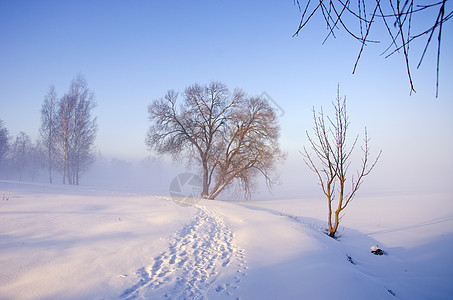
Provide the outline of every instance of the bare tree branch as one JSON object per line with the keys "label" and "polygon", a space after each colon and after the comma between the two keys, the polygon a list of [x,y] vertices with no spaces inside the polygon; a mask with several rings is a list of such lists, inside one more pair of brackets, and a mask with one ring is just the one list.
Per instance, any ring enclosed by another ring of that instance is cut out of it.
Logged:
{"label": "bare tree branch", "polygon": [[[447,0],[437,1],[430,3],[417,4],[414,0],[396,1],[375,0],[367,3],[373,3],[371,13],[367,13],[366,0],[357,0],[356,5],[351,5],[351,0],[331,0],[327,1],[321,0],[316,1],[306,0],[303,6],[305,10],[301,11],[301,1],[296,1],[297,6],[301,12],[301,19],[298,28],[293,36],[299,35],[302,30],[319,10],[320,10],[328,31],[323,43],[331,36],[335,37],[334,30],[342,28],[352,37],[360,42],[361,46],[352,72],[354,74],[365,47],[367,43],[380,43],[382,40],[369,40],[371,30],[377,19],[382,20],[387,36],[382,39],[390,39],[390,46],[382,53],[387,53],[390,49],[394,49],[386,57],[402,50],[405,62],[405,66],[410,86],[410,93],[415,92],[410,61],[410,45],[417,39],[429,34],[427,38],[417,66],[419,68],[434,35],[437,30],[436,77],[436,98],[438,94],[441,43],[444,24],[453,16],[453,11],[446,9]],[[418,32],[413,32],[413,22],[422,22],[431,16],[432,11],[437,12],[434,22],[430,25]],[[389,24],[393,24],[393,30]]]}

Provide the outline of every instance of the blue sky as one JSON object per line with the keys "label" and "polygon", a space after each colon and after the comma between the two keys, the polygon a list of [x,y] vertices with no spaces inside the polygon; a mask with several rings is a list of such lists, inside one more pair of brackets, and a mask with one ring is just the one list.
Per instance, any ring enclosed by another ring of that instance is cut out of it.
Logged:
{"label": "blue sky", "polygon": [[[435,47],[431,47],[421,68],[413,71],[417,93],[411,95],[402,56],[398,54],[386,59],[379,55],[388,45],[367,46],[355,75],[351,74],[360,45],[343,33],[321,45],[327,32],[318,15],[298,37],[292,37],[299,23],[299,11],[291,1],[11,1],[0,0],[0,116],[13,137],[21,130],[36,138],[40,124],[40,107],[50,85],[54,84],[59,95],[65,93],[73,77],[81,71],[96,96],[98,124],[97,148],[106,156],[129,160],[139,160],[148,155],[143,141],[148,127],[147,106],[152,100],[163,96],[168,89],[181,90],[192,83],[206,83],[212,80],[222,81],[232,88],[239,87],[251,95],[268,94],[286,111],[282,118],[282,148],[289,153],[288,163],[282,169],[282,180],[287,182],[287,189],[296,188],[299,177],[306,178],[309,185],[315,181],[306,170],[298,152],[307,142],[304,132],[312,127],[311,108],[322,106],[327,109],[335,98],[337,83],[341,88],[341,94],[347,96],[351,122],[351,133],[363,133],[363,127],[367,126],[374,148],[383,148],[383,157],[376,171],[374,189],[398,189],[409,190],[416,188],[432,191],[449,186],[448,172],[453,166],[453,117],[452,55],[453,51],[452,24],[445,25],[441,63],[439,97],[435,99]],[[421,52],[421,43],[412,47],[414,64]],[[418,183],[420,173],[427,178]]]}

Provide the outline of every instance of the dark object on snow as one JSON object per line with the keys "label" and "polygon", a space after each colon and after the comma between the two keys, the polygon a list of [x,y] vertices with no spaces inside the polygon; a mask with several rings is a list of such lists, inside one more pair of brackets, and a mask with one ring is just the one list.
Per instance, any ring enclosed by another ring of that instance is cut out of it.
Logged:
{"label": "dark object on snow", "polygon": [[375,251],[371,251],[373,254],[378,255],[383,255],[383,251],[380,249],[379,249]]}
{"label": "dark object on snow", "polygon": [[384,254],[383,250],[378,247],[378,245],[375,245],[371,247],[371,253],[375,254],[376,255],[382,255]]}

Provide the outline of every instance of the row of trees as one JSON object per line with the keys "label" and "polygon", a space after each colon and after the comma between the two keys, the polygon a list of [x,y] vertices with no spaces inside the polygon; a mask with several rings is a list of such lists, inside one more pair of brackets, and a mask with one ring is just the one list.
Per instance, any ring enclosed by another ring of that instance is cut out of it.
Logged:
{"label": "row of trees", "polygon": [[68,91],[59,99],[54,86],[50,87],[44,99],[41,110],[41,125],[38,140],[34,144],[26,133],[20,132],[14,140],[10,138],[4,122],[0,120],[0,170],[16,170],[20,181],[25,171],[30,171],[33,179],[36,175],[37,171],[45,167],[48,172],[49,182],[53,182],[53,174],[56,170],[61,173],[62,182],[78,185],[80,176],[90,165],[94,160],[95,155],[94,146],[97,127],[96,118],[92,115],[95,107],[94,95],[89,89],[86,79],[80,73],[72,81]]}
{"label": "row of trees", "polygon": [[29,135],[21,131],[15,138],[10,138],[8,129],[5,126],[3,120],[0,120],[0,167],[1,173],[12,172],[17,173],[18,179],[21,180],[26,173],[30,175],[33,181],[36,177],[39,170],[42,166],[42,148],[39,140],[33,143]]}

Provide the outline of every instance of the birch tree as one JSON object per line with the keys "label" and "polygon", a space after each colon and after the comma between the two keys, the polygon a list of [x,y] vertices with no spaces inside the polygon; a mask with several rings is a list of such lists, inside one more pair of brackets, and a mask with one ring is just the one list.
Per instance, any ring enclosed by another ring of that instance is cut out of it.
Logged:
{"label": "birch tree", "polygon": [[79,74],[73,81],[70,88],[70,97],[74,103],[73,106],[74,111],[73,128],[70,143],[69,168],[69,179],[71,184],[79,184],[79,178],[82,172],[93,162],[94,156],[94,143],[96,135],[97,125],[96,117],[92,116],[92,112],[95,107],[94,94],[89,90],[86,79]]}
{"label": "birch tree", "polygon": [[29,171],[32,181],[34,181],[38,177],[40,170],[46,166],[47,155],[46,151],[42,145],[41,140],[37,139],[31,146],[31,148],[29,154],[29,160],[28,167]]}
{"label": "birch tree", "polygon": [[56,133],[57,143],[56,141],[57,150],[56,155],[59,163],[59,167],[62,173],[62,183],[65,184],[66,182],[66,178],[69,167],[70,138],[72,132],[73,124],[72,126],[73,116],[73,102],[69,96],[66,94],[59,100],[58,111],[58,124],[56,129]]}
{"label": "birch tree", "polygon": [[247,96],[243,91],[239,90],[230,91],[223,83],[215,82],[205,85],[194,85],[187,87],[182,95],[182,103],[178,102],[179,94],[172,90],[168,91],[164,98],[153,101],[148,107],[149,119],[151,123],[146,140],[146,144],[150,150],[154,150],[160,155],[170,155],[176,160],[185,160],[191,164],[195,164],[200,168],[202,177],[202,197],[209,199],[214,199],[227,187],[234,182],[240,184],[244,189],[245,195],[249,198],[257,174],[263,175],[269,187],[275,182],[274,165],[285,158],[279,147],[279,137],[280,131],[277,115],[266,99]]}
{"label": "birch tree", "polygon": [[62,175],[62,179],[63,183],[75,184],[78,185],[80,176],[94,160],[94,144],[97,128],[97,119],[93,115],[93,109],[95,108],[94,95],[89,89],[86,80],[82,75],[78,75],[73,79],[68,92],[61,99],[58,104],[57,123],[56,137],[57,155]]}
{"label": "birch tree", "polygon": [[[337,97],[333,104],[335,114],[333,118],[329,117],[325,118],[322,108],[318,114],[313,108],[313,118],[314,122],[313,135],[306,132],[313,153],[309,153],[306,147],[303,148],[302,155],[307,166],[317,175],[319,183],[326,198],[328,206],[328,224],[329,236],[334,238],[341,220],[343,211],[354,198],[364,179],[374,168],[382,152],[381,150],[373,162],[370,159],[370,153],[369,140],[366,128],[364,134],[362,150],[362,158],[355,175],[349,176],[349,168],[352,162],[352,155],[359,138],[358,134],[352,141],[351,146],[348,147],[348,138],[349,120],[346,109],[346,97],[341,100],[339,88],[337,90]],[[350,181],[350,188],[347,187],[347,181]]]}
{"label": "birch tree", "polygon": [[3,167],[3,162],[5,159],[10,147],[9,135],[8,130],[4,125],[4,121],[0,119],[0,171]]}
{"label": "birch tree", "polygon": [[25,133],[21,131],[17,136],[12,146],[12,160],[13,164],[17,171],[19,175],[19,181],[22,181],[23,174],[26,167],[30,162],[30,156],[33,146],[30,137]]}
{"label": "birch tree", "polygon": [[49,178],[49,182],[52,183],[52,168],[55,164],[54,160],[55,152],[56,135],[57,117],[57,109],[58,101],[56,92],[53,84],[49,89],[49,90],[44,99],[41,110],[41,122],[40,135],[42,146],[45,150],[46,154],[46,162],[48,170]]}

